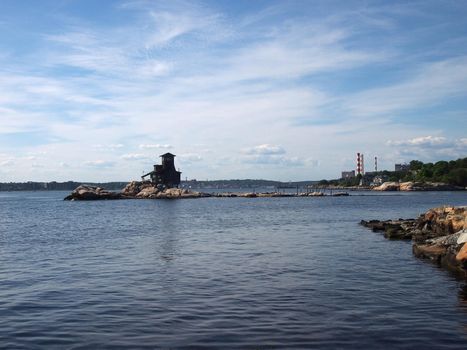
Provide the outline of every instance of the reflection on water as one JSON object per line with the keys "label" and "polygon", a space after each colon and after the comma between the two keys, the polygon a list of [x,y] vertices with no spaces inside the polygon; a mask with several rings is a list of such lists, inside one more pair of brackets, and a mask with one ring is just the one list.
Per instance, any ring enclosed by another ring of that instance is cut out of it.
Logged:
{"label": "reflection on water", "polygon": [[460,308],[464,310],[467,314],[467,285],[466,283],[462,283],[460,287],[458,292],[459,304]]}
{"label": "reflection on water", "polygon": [[462,324],[462,328],[465,334],[467,334],[467,283],[461,283],[460,287],[458,292],[459,306],[460,311],[464,312],[466,316],[466,318]]}
{"label": "reflection on water", "polygon": [[[163,212],[160,218],[161,222],[161,230],[160,239],[158,243],[160,245],[156,248],[161,258],[161,259],[168,262],[176,258],[177,248],[177,237],[179,230],[179,224],[178,217],[176,212],[169,209],[164,214]],[[177,208],[168,207],[174,210]],[[176,202],[175,200],[170,202]]]}
{"label": "reflection on water", "polygon": [[429,208],[443,204],[464,204],[464,194],[450,193],[314,198],[210,198],[195,200],[165,201],[137,200],[90,202],[63,202],[61,193],[45,193],[41,196],[19,193],[0,198],[0,345],[7,348],[137,348],[141,347],[158,348],[407,348],[464,348],[466,339],[467,286],[445,271],[412,257],[410,242],[389,241],[357,224],[362,219],[383,219],[415,216]]}

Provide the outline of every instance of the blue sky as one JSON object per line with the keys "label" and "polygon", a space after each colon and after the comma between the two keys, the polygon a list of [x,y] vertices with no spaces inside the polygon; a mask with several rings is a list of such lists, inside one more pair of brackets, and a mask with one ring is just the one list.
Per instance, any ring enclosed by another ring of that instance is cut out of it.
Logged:
{"label": "blue sky", "polygon": [[370,171],[373,157],[378,156],[380,169],[393,169],[394,163],[413,160],[431,161],[467,157],[467,3],[463,1],[94,1],[73,0],[35,1],[1,0],[0,5],[0,181],[104,181],[136,179],[158,161],[159,155],[169,151],[177,155],[176,164],[187,178],[207,179],[262,178],[288,181],[339,177],[340,171],[355,169],[355,153],[363,152]]}

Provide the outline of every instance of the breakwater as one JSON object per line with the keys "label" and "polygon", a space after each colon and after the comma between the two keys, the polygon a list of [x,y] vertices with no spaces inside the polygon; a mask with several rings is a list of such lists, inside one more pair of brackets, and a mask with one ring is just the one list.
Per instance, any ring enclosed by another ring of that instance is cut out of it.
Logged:
{"label": "breakwater", "polygon": [[165,188],[160,186],[156,186],[149,182],[132,181],[120,192],[114,192],[106,190],[100,187],[82,185],[73,190],[71,194],[65,197],[65,200],[105,200],[128,199],[180,199],[195,198],[218,197],[243,197],[247,198],[266,197],[313,197],[336,196],[348,196],[348,192],[334,192],[326,193],[322,191],[312,191],[297,193],[269,192],[256,192],[236,193],[228,192],[214,193],[200,192],[187,189],[173,188]]}

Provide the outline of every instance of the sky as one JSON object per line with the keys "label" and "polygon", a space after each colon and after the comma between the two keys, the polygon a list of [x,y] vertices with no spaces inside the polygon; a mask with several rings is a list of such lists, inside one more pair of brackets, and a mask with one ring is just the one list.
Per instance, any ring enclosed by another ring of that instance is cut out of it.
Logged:
{"label": "sky", "polygon": [[0,182],[19,181],[124,181],[136,179],[160,162],[159,155],[170,152],[176,155],[176,167],[182,170],[182,179],[266,179],[286,181],[313,180],[338,178],[343,170],[356,169],[356,152],[364,153],[366,171],[374,170],[374,157],[378,157],[378,169],[394,170],[394,164],[416,159],[426,162],[456,159],[467,155],[467,1],[317,1],[311,0],[291,1],[188,1],[0,0]]}

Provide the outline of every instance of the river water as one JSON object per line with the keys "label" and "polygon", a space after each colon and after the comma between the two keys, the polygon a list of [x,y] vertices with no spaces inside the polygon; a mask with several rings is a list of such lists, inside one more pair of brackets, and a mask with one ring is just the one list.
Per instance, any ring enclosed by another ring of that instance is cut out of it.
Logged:
{"label": "river water", "polygon": [[429,208],[446,204],[467,205],[467,194],[460,192],[357,194],[348,197],[280,198],[208,198],[185,200],[136,200],[77,202],[62,202],[65,192],[0,193],[0,348],[84,349],[121,348],[236,348],[240,349],[343,348],[437,349],[441,348],[464,349],[467,341],[467,288],[465,283],[430,263],[412,257],[410,242],[390,241],[358,224],[361,219],[381,219],[415,217]]}

